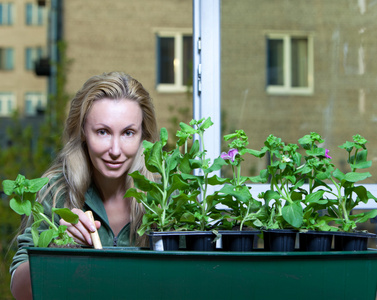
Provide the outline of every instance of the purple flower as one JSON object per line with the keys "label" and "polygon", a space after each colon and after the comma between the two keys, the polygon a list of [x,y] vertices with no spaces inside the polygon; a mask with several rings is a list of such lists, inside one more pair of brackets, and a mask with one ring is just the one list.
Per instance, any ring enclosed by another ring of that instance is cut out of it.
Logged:
{"label": "purple flower", "polygon": [[224,152],[221,153],[221,158],[223,158],[225,160],[232,160],[230,161],[234,162],[235,158],[238,153],[238,150],[236,149],[230,149],[228,153]]}
{"label": "purple flower", "polygon": [[328,155],[329,151],[329,149],[326,149],[325,152],[325,158],[333,159],[332,158],[332,157]]}

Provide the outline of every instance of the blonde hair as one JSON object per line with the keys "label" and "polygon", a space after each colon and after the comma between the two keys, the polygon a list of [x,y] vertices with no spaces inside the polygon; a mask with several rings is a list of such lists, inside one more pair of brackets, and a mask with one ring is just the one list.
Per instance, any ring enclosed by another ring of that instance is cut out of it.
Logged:
{"label": "blonde hair", "polygon": [[[82,208],[85,201],[85,194],[92,181],[92,166],[88,155],[87,148],[84,137],[84,127],[87,115],[95,101],[105,98],[117,100],[125,99],[134,101],[138,103],[142,111],[142,140],[147,140],[153,142],[157,140],[157,126],[154,108],[150,95],[138,81],[129,75],[119,72],[113,72],[95,76],[87,80],[83,86],[77,93],[71,102],[68,116],[66,120],[63,138],[64,138],[64,147],[51,167],[45,172],[44,176],[50,178],[55,178],[62,174],[64,174],[44,191],[44,194],[53,191],[53,202],[55,203],[57,199],[63,196],[65,197],[65,206],[69,208]],[[131,244],[136,237],[135,245],[144,246],[148,243],[146,237],[139,237],[136,232],[142,221],[142,218],[145,212],[144,207],[134,199],[131,199],[131,209],[130,222],[131,226],[130,237]],[[151,180],[153,180],[152,174],[145,168],[144,159],[142,155],[142,146],[141,144],[132,166],[130,168],[129,173],[137,170]],[[132,187],[133,183],[131,176],[127,176],[125,184],[127,188]],[[39,198],[43,199],[43,195]]]}

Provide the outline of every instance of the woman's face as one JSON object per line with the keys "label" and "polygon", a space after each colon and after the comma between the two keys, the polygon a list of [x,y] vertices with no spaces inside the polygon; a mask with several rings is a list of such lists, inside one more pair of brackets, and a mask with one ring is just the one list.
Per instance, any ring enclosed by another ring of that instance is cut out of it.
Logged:
{"label": "woman's face", "polygon": [[94,175],[97,181],[101,183],[101,179],[117,179],[126,175],[134,160],[142,139],[142,110],[137,102],[125,99],[119,100],[114,100],[105,98],[94,102],[87,116],[84,127],[85,137],[91,162],[94,167]]}

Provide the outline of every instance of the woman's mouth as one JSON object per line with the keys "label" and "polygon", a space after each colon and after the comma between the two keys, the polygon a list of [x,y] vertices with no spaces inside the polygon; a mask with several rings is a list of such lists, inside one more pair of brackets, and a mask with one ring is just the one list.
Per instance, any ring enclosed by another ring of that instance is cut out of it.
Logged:
{"label": "woman's mouth", "polygon": [[110,168],[118,168],[122,166],[123,164],[123,162],[121,161],[108,161],[104,160],[105,165]]}

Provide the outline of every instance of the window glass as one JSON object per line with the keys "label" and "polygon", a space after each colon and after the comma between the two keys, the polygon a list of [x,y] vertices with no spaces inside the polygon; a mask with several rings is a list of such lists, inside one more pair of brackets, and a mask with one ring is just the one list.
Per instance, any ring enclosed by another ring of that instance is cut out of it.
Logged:
{"label": "window glass", "polygon": [[308,85],[308,38],[291,38],[291,61],[292,87],[307,87]]}
{"label": "window glass", "polygon": [[158,83],[170,83],[174,84],[174,58],[175,60],[174,41],[175,39],[171,37],[158,37],[158,54],[159,52],[158,61]]}
{"label": "window glass", "polygon": [[0,48],[0,70],[13,70],[14,66],[14,61],[13,48]]}
{"label": "window glass", "polygon": [[284,85],[284,66],[283,39],[267,39],[267,52],[268,50],[267,57],[268,61],[267,68],[268,77],[267,82],[268,80],[268,85],[278,85],[280,86]]}
{"label": "window glass", "polygon": [[32,3],[28,3],[26,4],[25,17],[25,21],[27,25],[32,25],[33,23],[33,5]]}
{"label": "window glass", "polygon": [[183,39],[183,84],[187,86],[191,86],[192,84],[192,76],[193,68],[192,69],[193,62],[193,58],[192,60],[193,55],[193,51],[192,36],[184,36]]}
{"label": "window glass", "polygon": [[25,21],[26,25],[44,25],[45,21],[45,7],[39,6],[35,3],[26,3],[25,6]]}
{"label": "window glass", "polygon": [[13,3],[0,3],[0,25],[12,25],[13,23]]}

